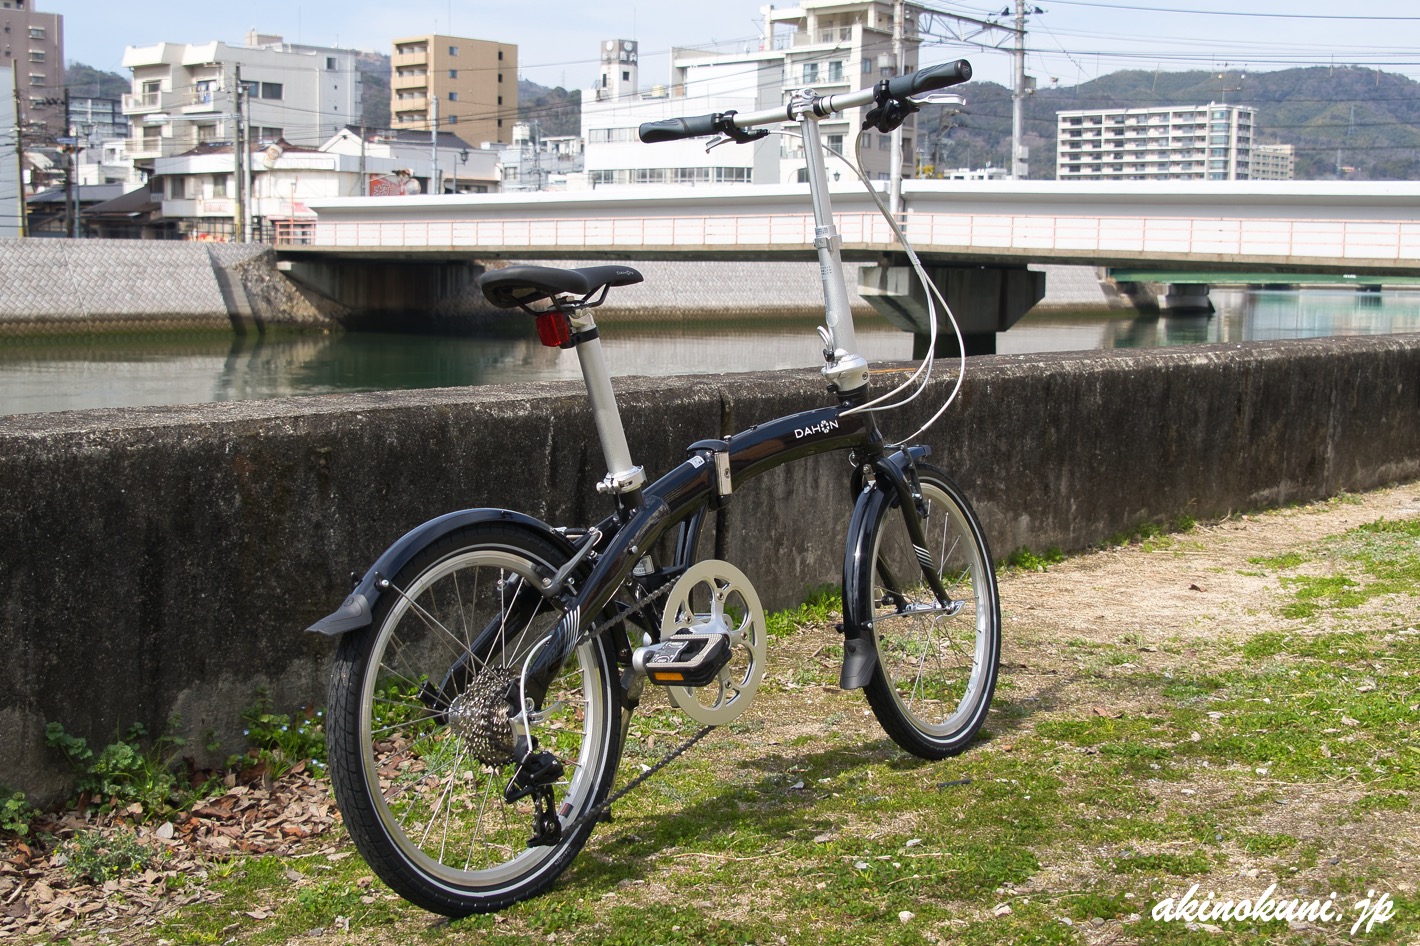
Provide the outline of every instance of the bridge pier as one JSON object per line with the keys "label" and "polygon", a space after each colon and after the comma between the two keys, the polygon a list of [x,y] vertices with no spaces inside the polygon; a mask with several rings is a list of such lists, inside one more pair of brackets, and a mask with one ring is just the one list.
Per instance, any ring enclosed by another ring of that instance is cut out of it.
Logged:
{"label": "bridge pier", "polygon": [[[924,265],[924,269],[945,298],[961,329],[966,355],[995,354],[997,333],[1006,331],[1045,296],[1045,273],[1018,267]],[[926,292],[904,255],[896,254],[885,258],[875,267],[864,267],[860,272],[858,293],[895,326],[914,335],[914,357],[925,356],[930,333]],[[959,354],[956,338],[939,304],[936,355],[949,357]]]}
{"label": "bridge pier", "polygon": [[1117,285],[1121,294],[1128,298],[1140,312],[1168,312],[1174,314],[1212,314],[1215,310],[1210,298],[1211,284],[1198,282],[1176,283],[1133,281],[1119,281]]}

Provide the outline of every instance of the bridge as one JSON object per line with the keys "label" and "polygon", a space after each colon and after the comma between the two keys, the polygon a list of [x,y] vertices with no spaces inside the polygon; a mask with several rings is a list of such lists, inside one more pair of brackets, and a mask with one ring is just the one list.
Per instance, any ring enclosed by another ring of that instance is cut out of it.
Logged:
{"label": "bridge", "polygon": [[[994,339],[1044,296],[1043,274],[1025,269],[1027,263],[1056,263],[1179,272],[1179,296],[1206,295],[1206,287],[1184,282],[1187,273],[1217,273],[1290,274],[1385,277],[1420,276],[1420,182],[960,182],[904,181],[903,229],[955,310],[973,320],[964,327],[972,351],[992,350]],[[374,264],[505,259],[725,260],[812,259],[813,223],[805,187],[646,187],[559,193],[381,198],[337,198],[309,201],[317,220],[278,230],[277,243],[285,265],[295,276],[321,265],[366,268]],[[905,257],[862,187],[835,184],[834,203],[845,259],[877,263],[862,274],[859,291],[899,326],[925,337],[926,301],[907,273]]]}

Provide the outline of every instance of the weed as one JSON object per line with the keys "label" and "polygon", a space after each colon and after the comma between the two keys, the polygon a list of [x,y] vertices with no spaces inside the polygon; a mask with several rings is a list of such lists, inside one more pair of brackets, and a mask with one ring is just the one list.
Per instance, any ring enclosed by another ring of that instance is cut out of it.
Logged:
{"label": "weed", "polygon": [[773,613],[766,616],[767,632],[770,639],[785,636],[804,626],[828,623],[842,610],[841,589],[835,585],[821,585],[810,590],[803,603],[796,608]]}
{"label": "weed", "polygon": [[280,778],[303,761],[317,774],[325,769],[324,713],[322,709],[303,707],[293,719],[290,715],[274,713],[269,693],[265,688],[258,688],[254,704],[241,714],[245,725],[243,732],[251,748],[248,757],[265,766],[270,778]]}
{"label": "weed", "polygon": [[[46,726],[45,737],[47,744],[63,753],[76,772],[76,792],[88,794],[103,804],[118,806],[137,802],[147,809],[165,811],[182,801],[177,795],[179,785],[171,767],[185,742],[180,737],[166,736],[150,739],[145,726],[135,723],[124,738],[109,744],[97,756],[89,747],[86,739],[68,734],[60,723],[52,722]],[[170,729],[179,725],[175,717],[170,723]]]}
{"label": "weed", "polygon": [[82,831],[61,845],[60,852],[69,873],[77,881],[98,884],[147,869],[152,863],[154,852],[140,841],[133,831],[121,828],[113,832]]}
{"label": "weed", "polygon": [[28,835],[30,824],[36,813],[23,792],[15,791],[0,801],[0,832],[24,837]]}
{"label": "weed", "polygon": [[1062,563],[1066,557],[1060,547],[1051,547],[1040,553],[1036,553],[1025,546],[1021,546],[1010,553],[1002,564],[1002,568],[1026,571],[1046,572],[1050,566]]}

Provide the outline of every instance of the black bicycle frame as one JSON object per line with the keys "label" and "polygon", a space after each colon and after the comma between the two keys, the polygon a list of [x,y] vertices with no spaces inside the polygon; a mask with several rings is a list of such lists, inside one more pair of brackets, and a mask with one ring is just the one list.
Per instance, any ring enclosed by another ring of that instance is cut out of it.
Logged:
{"label": "black bicycle frame", "polygon": [[[847,402],[778,418],[719,441],[702,441],[691,446],[688,459],[628,500],[631,513],[624,523],[607,541],[589,575],[567,603],[566,613],[528,668],[528,678],[548,679],[574,650],[584,619],[602,612],[626,581],[638,561],[672,528],[705,509],[724,492],[719,487],[716,453],[727,453],[730,481],[734,487],[786,463],[827,452],[861,448],[868,459],[881,454],[881,439],[871,414],[846,412],[855,405]],[[687,559],[693,551],[684,540],[679,555]]]}

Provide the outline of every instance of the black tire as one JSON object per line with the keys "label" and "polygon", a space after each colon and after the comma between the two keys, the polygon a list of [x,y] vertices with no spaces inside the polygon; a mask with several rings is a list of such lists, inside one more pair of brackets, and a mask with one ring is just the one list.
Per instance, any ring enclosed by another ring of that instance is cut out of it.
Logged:
{"label": "black tire", "polygon": [[[537,593],[535,567],[549,574],[567,560],[555,542],[530,530],[499,523],[484,523],[457,529],[417,553],[378,600],[370,627],[342,639],[330,685],[327,723],[329,771],[346,827],[367,864],[398,894],[425,909],[452,917],[494,911],[543,892],[565,870],[592,832],[592,823],[566,833],[554,846],[528,847],[535,823],[532,798],[506,803],[502,793],[514,770],[505,700],[495,695],[519,678],[522,662],[563,616],[560,604]],[[552,751],[567,768],[555,787],[554,808],[564,827],[605,798],[614,777],[619,716],[614,663],[603,638],[581,645],[537,705],[551,715],[533,729],[542,749]]]}
{"label": "black tire", "polygon": [[889,736],[904,749],[923,758],[938,759],[961,752],[974,737],[988,714],[998,671],[1001,637],[999,602],[992,561],[981,525],[960,490],[943,471],[924,463],[916,466],[928,517],[923,523],[929,553],[953,605],[943,610],[926,581],[897,500],[883,504],[872,538],[871,600],[876,666],[865,692],[874,713]]}

